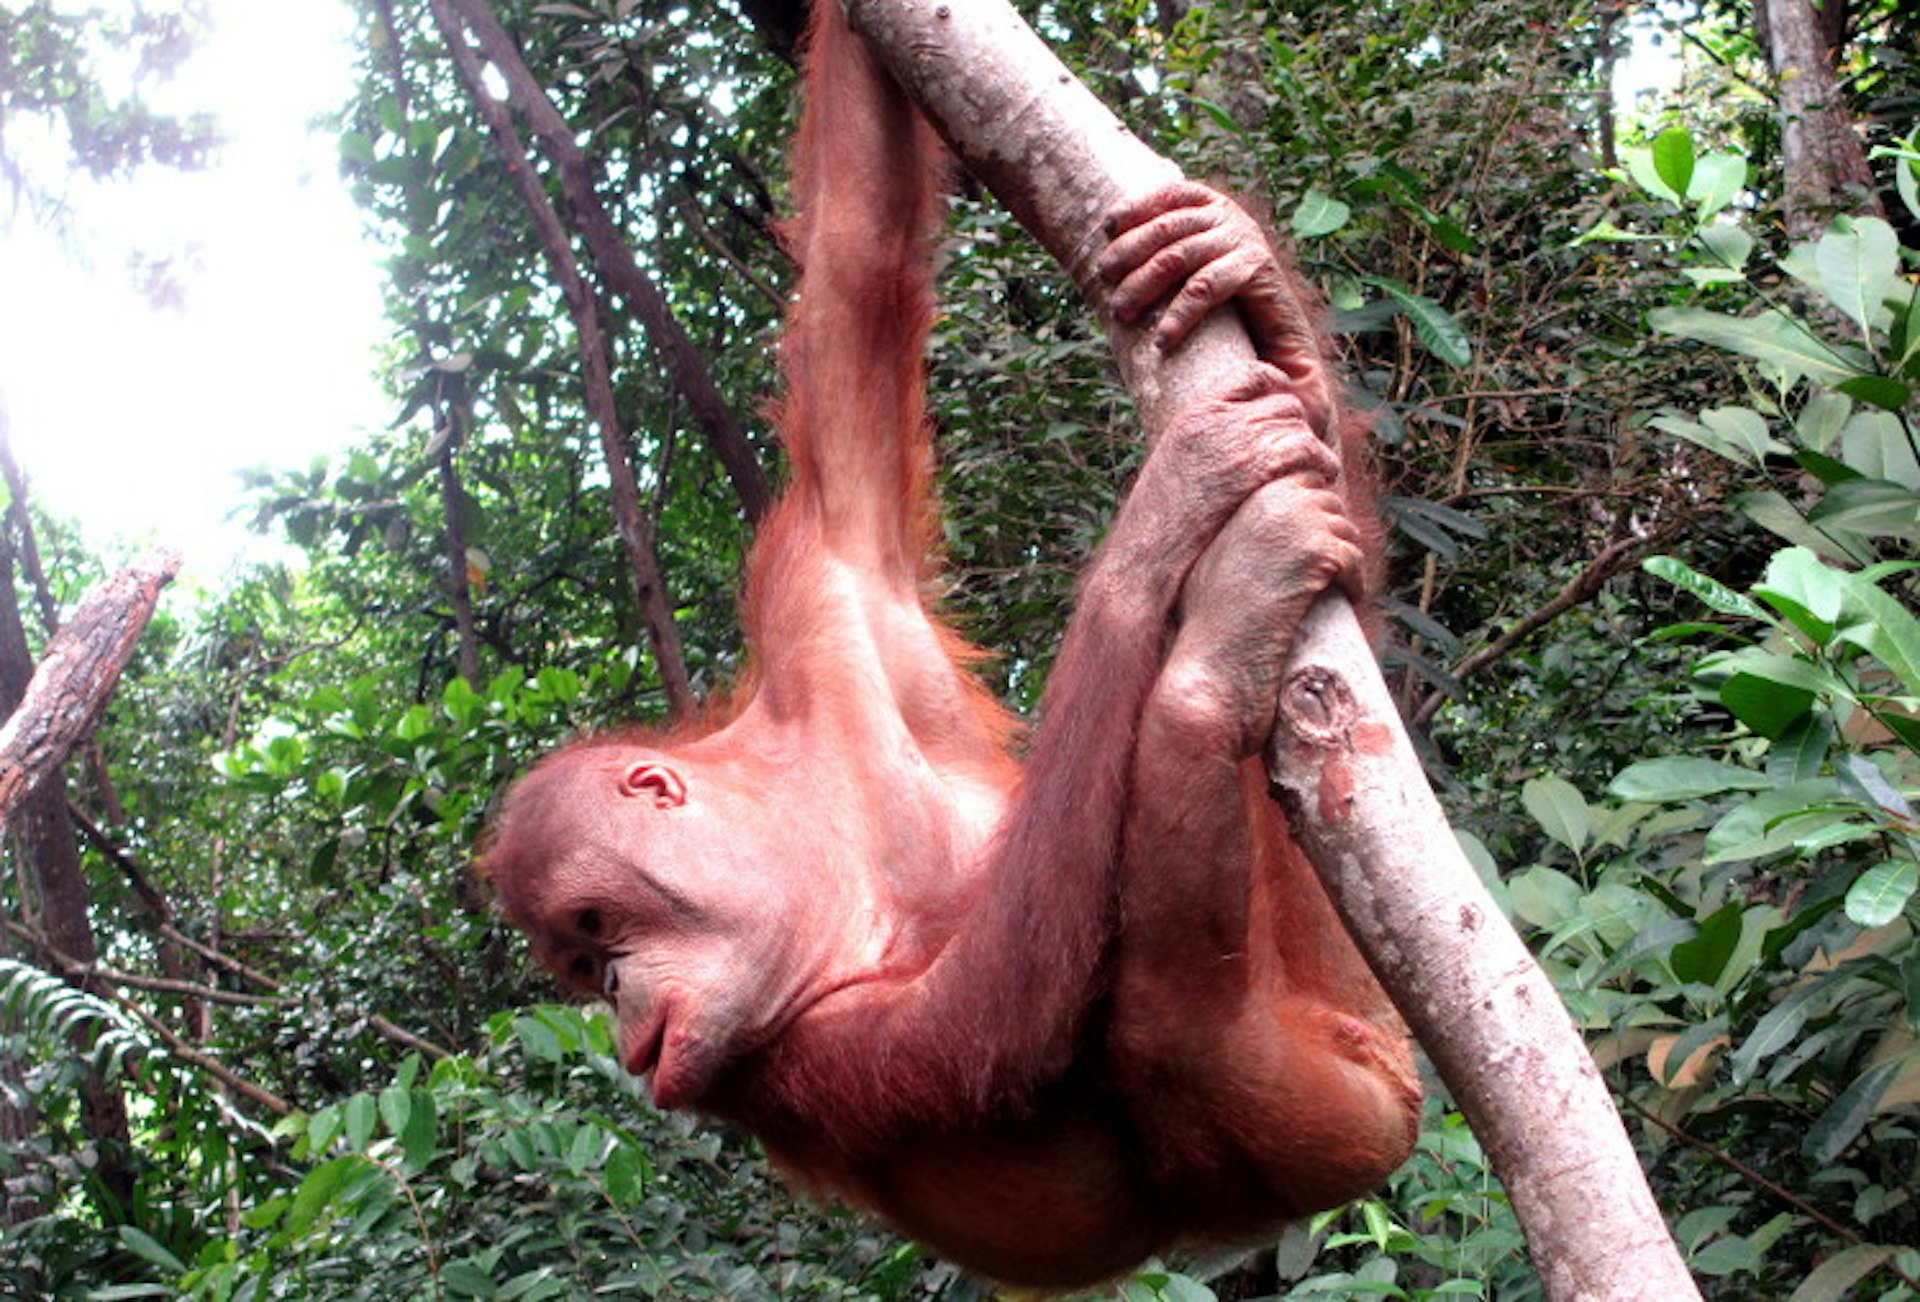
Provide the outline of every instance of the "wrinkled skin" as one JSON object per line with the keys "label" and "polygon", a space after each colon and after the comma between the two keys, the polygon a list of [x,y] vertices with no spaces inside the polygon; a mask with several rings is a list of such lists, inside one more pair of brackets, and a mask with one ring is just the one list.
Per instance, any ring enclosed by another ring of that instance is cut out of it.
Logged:
{"label": "wrinkled skin", "polygon": [[485,861],[505,908],[550,970],[616,1009],[624,1066],[650,1078],[654,1101],[742,1123],[798,1181],[865,1207],[968,1268],[1008,1283],[1064,1288],[1102,1280],[1175,1243],[1233,1241],[1364,1192],[1401,1162],[1412,1143],[1419,1098],[1404,1033],[1266,794],[1256,755],[1271,720],[1283,652],[1306,606],[1331,583],[1360,595],[1373,534],[1330,437],[1341,418],[1300,290],[1251,218],[1213,191],[1181,184],[1121,205],[1100,268],[1121,318],[1148,320],[1171,349],[1209,312],[1232,304],[1261,353],[1175,422],[1151,453],[1083,582],[1023,765],[1013,754],[1017,728],[967,672],[973,654],[923,603],[932,521],[919,371],[930,308],[927,242],[937,220],[936,154],[915,114],[828,4],[820,8],[796,171],[804,288],[789,322],[783,428],[794,479],[751,557],[744,611],[754,670],[726,724],[708,731],[592,737],[543,760],[509,795]]}

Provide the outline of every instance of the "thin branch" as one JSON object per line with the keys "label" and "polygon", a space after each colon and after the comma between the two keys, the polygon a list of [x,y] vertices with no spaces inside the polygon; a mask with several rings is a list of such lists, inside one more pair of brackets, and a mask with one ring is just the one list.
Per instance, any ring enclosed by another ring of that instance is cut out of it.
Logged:
{"label": "thin branch", "polygon": [[[506,81],[513,106],[525,118],[557,171],[563,201],[602,278],[631,310],[662,357],[670,379],[688,400],[695,418],[725,468],[749,522],[757,523],[771,504],[771,493],[755,452],[705,364],[657,286],[642,269],[596,191],[591,167],[577,142],[575,128],[565,120],[526,65],[514,40],[484,0],[432,0],[435,17],[453,50],[466,48],[449,16],[450,5],[477,40],[484,55]],[[474,97],[477,109],[496,103],[483,87]]]}
{"label": "thin branch", "polygon": [[[1530,636],[1571,609],[1592,599],[1609,579],[1679,530],[1671,523],[1645,535],[1619,539],[1604,548],[1552,598],[1507,628],[1499,637],[1463,658],[1449,671],[1455,681],[1460,681],[1496,662]],[[1420,704],[1413,722],[1423,727],[1448,697],[1448,692],[1434,691]]]}
{"label": "thin branch", "polygon": [[[452,0],[430,0],[430,10],[477,113],[485,120],[499,154],[535,226],[551,272],[561,290],[574,325],[589,417],[596,426],[609,476],[613,511],[672,715],[690,716],[696,704],[652,536],[641,513],[637,480],[619,418],[611,377],[609,348],[595,297],[585,282],[561,219],[523,148],[507,108],[487,92],[482,65],[467,41]],[[482,44],[497,67],[501,60],[482,35]],[[558,117],[541,92],[539,102]]]}

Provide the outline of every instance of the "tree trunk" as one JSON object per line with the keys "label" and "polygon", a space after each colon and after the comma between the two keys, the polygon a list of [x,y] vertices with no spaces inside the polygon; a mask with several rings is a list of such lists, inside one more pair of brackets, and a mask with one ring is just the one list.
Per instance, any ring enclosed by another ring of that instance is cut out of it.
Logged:
{"label": "tree trunk", "polygon": [[[68,816],[64,776],[57,763],[26,790],[11,826],[30,881],[40,934],[58,951],[89,966],[97,957],[90,916],[90,900],[74,830]],[[92,1170],[109,1205],[100,1209],[110,1224],[127,1215],[134,1186],[130,1166],[131,1144],[125,1100],[118,1086],[90,1077],[81,1085],[82,1123],[96,1151]],[[0,551],[0,711],[20,712],[35,670],[21,620],[15,589],[13,552],[10,540]],[[82,979],[78,984],[98,994],[104,993],[96,983]]]}
{"label": "tree trunk", "polygon": [[[1833,27],[1823,24],[1812,0],[1755,0],[1756,30],[1777,82],[1784,171],[1783,200],[1789,234],[1798,240],[1816,237],[1837,212],[1885,216],[1874,187],[1864,148],[1839,89],[1834,64]],[[1844,21],[1844,0],[1825,0],[1827,8]]]}
{"label": "tree trunk", "polygon": [[471,422],[463,378],[441,373],[437,399],[433,407],[441,428],[435,432],[439,443],[438,470],[448,570],[448,588],[456,632],[457,673],[473,688],[480,687],[478,650],[473,611],[469,549],[462,510],[465,498],[459,479],[456,458]]}
{"label": "tree trunk", "polygon": [[[1596,1067],[1552,989],[1460,853],[1402,728],[1357,622],[1343,598],[1321,598],[1298,635],[1282,690],[1271,765],[1277,790],[1343,917],[1475,1128],[1508,1188],[1549,1298],[1697,1298]],[[1090,264],[1103,243],[1102,219],[1120,198],[1155,188],[1178,174],[1137,140],[1058,62],[1004,0],[850,0],[849,13],[964,161],[1061,262],[1105,321],[1151,440],[1176,411],[1253,353],[1234,313],[1222,312],[1182,349],[1165,355],[1142,330],[1118,328]]]}

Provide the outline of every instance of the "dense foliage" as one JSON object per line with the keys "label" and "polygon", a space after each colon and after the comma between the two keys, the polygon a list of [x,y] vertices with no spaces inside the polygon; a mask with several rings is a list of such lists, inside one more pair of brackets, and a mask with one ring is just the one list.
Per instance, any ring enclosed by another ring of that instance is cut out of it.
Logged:
{"label": "dense foliage", "polygon": [[[1267,203],[1327,299],[1359,402],[1372,411],[1393,542],[1385,658],[1436,785],[1503,905],[1549,970],[1614,1089],[1680,1245],[1710,1296],[1920,1295],[1920,639],[1914,546],[1920,538],[1920,159],[1911,140],[1872,135],[1884,196],[1797,245],[1780,235],[1781,151],[1744,5],[1681,14],[1696,84],[1747,90],[1618,112],[1608,80],[1627,32],[1618,9],[1518,0],[1397,0],[1361,8],[1064,0],[1038,8],[1042,29],[1098,92],[1180,164]],[[8,873],[0,967],[0,1288],[26,1296],[972,1298],[980,1288],[858,1220],[788,1193],[745,1141],[655,1113],[613,1063],[604,1022],[555,1000],[468,870],[492,797],[533,755],[578,730],[665,713],[666,689],[612,516],[610,476],[583,397],[579,322],[423,2],[365,0],[362,81],[339,119],[342,165],[390,259],[394,422],[333,460],[260,477],[249,505],[304,561],[256,571],[153,630],[75,787],[102,979],[82,991],[38,948],[31,872]],[[790,7],[504,0],[494,6],[587,157],[598,194],[769,474],[772,338],[790,272],[775,234],[792,100]],[[931,365],[957,618],[1000,657],[982,670],[1018,706],[1037,698],[1073,583],[1138,455],[1101,341],[1058,272],[988,199],[955,200]],[[1318,1218],[1262,1253],[1170,1264],[1115,1287],[1123,1297],[1538,1295],[1516,1224],[1474,1136],[1437,1096],[1416,1157],[1376,1199]],[[732,590],[750,526],[680,367],[622,297],[603,292],[619,419],[692,682],[715,691],[739,668]],[[77,155],[108,171],[119,140],[161,157],[199,136],[140,117],[90,117],[84,35],[59,5],[0,6],[0,108],[64,115]],[[1911,126],[1917,84],[1899,5],[1856,4],[1845,88],[1876,133]],[[81,1087],[105,1083],[129,1099],[132,1186],[109,1187]],[[50,593],[63,597],[99,568],[42,520]],[[5,524],[9,563],[30,535],[19,510]]]}

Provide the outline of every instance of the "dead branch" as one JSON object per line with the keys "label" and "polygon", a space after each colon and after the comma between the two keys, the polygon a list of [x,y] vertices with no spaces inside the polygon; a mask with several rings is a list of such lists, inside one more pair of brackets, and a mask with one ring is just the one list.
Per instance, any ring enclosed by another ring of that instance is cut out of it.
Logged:
{"label": "dead branch", "polygon": [[159,591],[177,572],[181,558],[170,552],[156,552],[128,566],[98,586],[48,644],[19,705],[0,729],[0,830],[25,796],[61,764],[92,732],[157,603]]}

